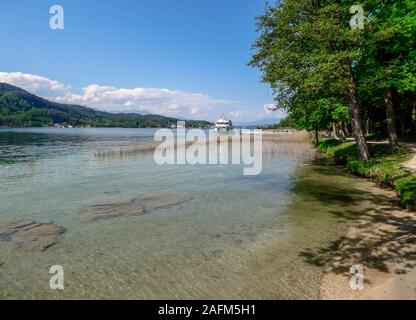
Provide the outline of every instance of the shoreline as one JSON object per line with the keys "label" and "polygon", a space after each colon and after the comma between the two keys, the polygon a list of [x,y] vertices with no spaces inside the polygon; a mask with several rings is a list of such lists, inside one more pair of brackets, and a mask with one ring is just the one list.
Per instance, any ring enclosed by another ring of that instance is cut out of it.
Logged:
{"label": "shoreline", "polygon": [[[416,270],[415,255],[416,249],[416,234],[411,232],[411,228],[415,228],[416,222],[416,217],[414,213],[400,209],[399,205],[395,208],[387,207],[387,204],[382,204],[372,212],[365,216],[362,216],[350,226],[345,236],[331,262],[326,266],[325,273],[321,281],[319,298],[324,300],[381,299],[385,300],[406,299],[416,299]],[[340,268],[360,264],[364,265],[364,290],[352,290],[349,285],[350,275],[347,267],[343,272],[339,272]],[[385,194],[389,193],[393,202],[395,195],[392,191],[381,189]]]}
{"label": "shoreline", "polygon": [[[396,192],[390,188],[386,189],[382,187],[372,179],[365,177],[356,176],[372,183],[379,189],[380,196],[389,200],[379,202],[373,209],[358,217],[348,228],[341,242],[337,244],[337,250],[325,267],[324,275],[321,280],[319,298],[325,300],[416,300],[416,212],[404,209],[401,205]],[[361,264],[364,268],[364,289],[351,290],[349,283],[352,276],[349,272],[350,266]]]}

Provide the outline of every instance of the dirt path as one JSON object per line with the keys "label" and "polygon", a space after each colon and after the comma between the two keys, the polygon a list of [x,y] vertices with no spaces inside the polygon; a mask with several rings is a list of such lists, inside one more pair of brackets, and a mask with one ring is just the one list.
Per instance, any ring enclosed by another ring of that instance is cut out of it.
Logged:
{"label": "dirt path", "polygon": [[404,163],[404,167],[413,173],[416,173],[416,143],[401,143],[401,145],[405,146],[411,149],[413,154],[411,159],[408,161]]}

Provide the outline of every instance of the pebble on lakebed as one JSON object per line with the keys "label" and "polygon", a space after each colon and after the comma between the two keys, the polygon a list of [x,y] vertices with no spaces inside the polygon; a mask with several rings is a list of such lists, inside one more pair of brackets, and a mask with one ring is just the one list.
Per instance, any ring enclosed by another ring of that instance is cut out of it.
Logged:
{"label": "pebble on lakebed", "polygon": [[52,246],[57,242],[60,235],[67,231],[66,229],[53,223],[41,223],[30,220],[16,220],[9,222],[0,224],[0,242],[4,242],[4,244],[11,246],[15,249],[19,249],[27,251],[44,251]]}
{"label": "pebble on lakebed", "polygon": [[135,216],[147,214],[158,209],[169,208],[175,206],[179,206],[189,201],[190,199],[180,195],[157,194],[141,198],[139,197],[128,200],[124,199],[116,199],[111,202],[109,201],[90,206],[85,212],[80,213],[81,219],[87,222],[92,222],[125,216]]}

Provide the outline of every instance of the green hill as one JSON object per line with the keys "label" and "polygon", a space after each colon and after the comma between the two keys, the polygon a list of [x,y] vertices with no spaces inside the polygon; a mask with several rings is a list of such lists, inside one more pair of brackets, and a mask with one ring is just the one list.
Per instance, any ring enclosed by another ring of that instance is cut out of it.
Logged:
{"label": "green hill", "polygon": [[[156,115],[143,115],[132,113],[125,113],[115,114],[96,110],[78,105],[63,104],[50,101],[32,94],[20,88],[4,83],[0,83],[0,126],[22,127],[26,126],[33,127],[53,126],[55,124],[78,126],[105,127],[144,128],[169,127],[177,123],[178,119]],[[186,125],[190,127],[206,127],[211,124],[206,121],[187,120]]]}

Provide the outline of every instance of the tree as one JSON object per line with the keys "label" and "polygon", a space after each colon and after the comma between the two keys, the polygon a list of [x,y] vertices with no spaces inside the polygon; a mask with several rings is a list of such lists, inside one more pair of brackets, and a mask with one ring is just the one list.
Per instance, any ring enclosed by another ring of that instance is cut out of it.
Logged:
{"label": "tree", "polygon": [[398,137],[396,125],[396,101],[400,100],[400,96],[407,91],[414,91],[416,87],[416,57],[415,53],[416,41],[416,2],[407,0],[399,1],[368,0],[364,2],[368,17],[365,28],[365,40],[363,44],[363,53],[358,65],[360,86],[367,95],[381,95],[385,108],[390,148],[395,149],[398,145]]}
{"label": "tree", "polygon": [[255,52],[250,64],[259,68],[262,72],[264,81],[269,83],[274,91],[277,104],[281,107],[287,109],[292,116],[308,114],[314,116],[309,111],[303,112],[302,108],[310,109],[319,105],[318,101],[335,97],[342,101],[346,101],[359,156],[364,160],[369,160],[370,156],[364,135],[362,120],[362,109],[358,99],[358,92],[355,66],[361,55],[360,46],[363,40],[362,30],[354,30],[350,28],[349,23],[351,17],[349,9],[355,1],[344,1],[286,0],[277,2],[276,6],[267,8],[265,13],[258,18],[258,29],[260,35],[254,46]]}
{"label": "tree", "polygon": [[319,131],[324,130],[328,130],[332,121],[330,106],[326,99],[320,99],[315,103],[312,101],[306,104],[305,104],[303,108],[297,108],[293,110],[293,116],[295,117],[297,125],[302,128],[308,131],[313,131],[315,135],[315,144],[319,144]]}
{"label": "tree", "polygon": [[338,102],[334,102],[332,106],[332,111],[331,115],[333,119],[334,123],[336,123],[336,128],[335,128],[342,142],[346,142],[346,137],[348,134],[348,127],[347,123],[349,122],[349,116],[348,107],[346,106],[342,103]]}

